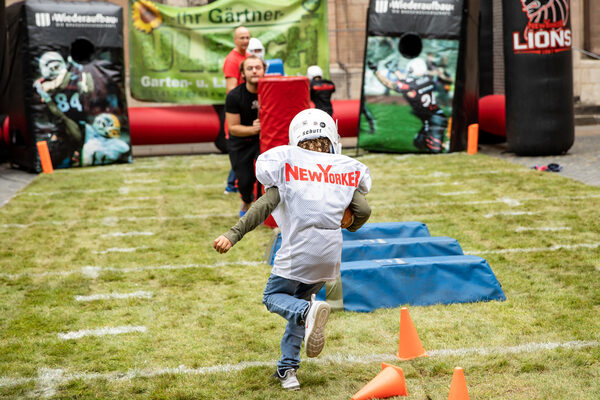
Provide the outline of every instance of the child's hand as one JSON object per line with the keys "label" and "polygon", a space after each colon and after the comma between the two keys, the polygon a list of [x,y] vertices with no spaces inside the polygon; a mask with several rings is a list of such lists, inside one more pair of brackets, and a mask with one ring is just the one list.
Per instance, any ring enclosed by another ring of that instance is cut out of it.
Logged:
{"label": "child's hand", "polygon": [[213,248],[218,252],[222,254],[227,252],[232,246],[232,244],[229,239],[228,239],[223,235],[221,235],[213,241]]}

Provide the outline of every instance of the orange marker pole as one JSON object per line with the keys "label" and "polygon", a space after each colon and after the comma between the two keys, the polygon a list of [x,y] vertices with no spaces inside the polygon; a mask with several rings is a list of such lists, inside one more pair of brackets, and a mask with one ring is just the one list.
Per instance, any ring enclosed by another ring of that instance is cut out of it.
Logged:
{"label": "orange marker pole", "polygon": [[43,172],[48,174],[53,173],[53,168],[51,159],[46,141],[38,141],[37,144],[38,151]]}
{"label": "orange marker pole", "polygon": [[479,124],[471,124],[468,128],[468,143],[467,152],[469,155],[476,154],[478,150],[477,148],[478,146],[478,134]]}

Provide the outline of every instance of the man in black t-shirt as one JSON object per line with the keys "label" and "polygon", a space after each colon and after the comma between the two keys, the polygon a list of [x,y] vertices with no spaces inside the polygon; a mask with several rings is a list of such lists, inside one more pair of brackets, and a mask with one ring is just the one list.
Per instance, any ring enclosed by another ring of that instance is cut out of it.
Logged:
{"label": "man in black t-shirt", "polygon": [[[260,122],[258,118],[258,100],[257,95],[259,79],[264,76],[266,67],[264,61],[252,55],[246,58],[240,65],[240,70],[245,82],[235,88],[228,93],[225,106],[226,118],[230,136],[229,141],[229,155],[232,166],[238,180],[238,188],[242,198],[242,203],[240,211],[240,217],[245,214],[254,199],[253,191],[256,180],[254,166],[256,159],[260,153],[259,135],[260,131]],[[260,196],[260,188],[258,188],[256,196]]]}
{"label": "man in black t-shirt", "polygon": [[333,115],[333,110],[331,100],[332,95],[335,91],[335,86],[333,82],[322,78],[323,73],[320,67],[314,64],[307,69],[307,76],[310,81],[310,95],[311,101],[315,104],[315,108],[325,111],[331,116]]}

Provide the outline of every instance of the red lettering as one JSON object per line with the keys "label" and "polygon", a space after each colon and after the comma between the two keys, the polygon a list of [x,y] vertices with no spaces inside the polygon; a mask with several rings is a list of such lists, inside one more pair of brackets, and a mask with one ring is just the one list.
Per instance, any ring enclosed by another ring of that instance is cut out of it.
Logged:
{"label": "red lettering", "polygon": [[353,186],[357,187],[359,183],[360,173],[360,171],[356,171],[355,174],[355,185]]}
{"label": "red lettering", "polygon": [[348,174],[348,185],[351,186],[356,186],[354,182],[354,174],[353,172]]}
{"label": "red lettering", "polygon": [[299,168],[300,176],[300,180],[303,181],[307,181],[308,179],[308,177],[307,170],[303,168]]}
{"label": "red lettering", "polygon": [[341,176],[342,180],[341,181],[342,185],[344,185],[349,186],[348,179],[348,173],[342,173]]}
{"label": "red lettering", "polygon": [[287,162],[285,166],[285,171],[286,181],[290,181],[290,174],[294,179],[298,180],[299,175],[298,174],[298,168],[299,167],[295,166],[292,168]]}
{"label": "red lettering", "polygon": [[314,181],[321,182],[322,173],[314,172],[310,170],[308,170],[309,176],[311,181]]}
{"label": "red lettering", "polygon": [[335,174],[335,183],[339,185],[341,184],[341,179],[340,174]]}
{"label": "red lettering", "polygon": [[328,173],[332,166],[330,165],[325,169],[319,164],[317,164],[318,168],[322,171],[324,175],[325,183],[329,183],[328,177]]}
{"label": "red lettering", "polygon": [[335,176],[334,174],[330,174],[328,175],[329,179],[329,183],[330,183],[334,184],[335,182]]}

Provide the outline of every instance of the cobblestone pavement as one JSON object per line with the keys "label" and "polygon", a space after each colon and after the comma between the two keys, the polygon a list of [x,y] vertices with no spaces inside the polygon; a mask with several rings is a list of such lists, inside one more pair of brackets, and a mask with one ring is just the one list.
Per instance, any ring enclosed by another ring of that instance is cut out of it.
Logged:
{"label": "cobblestone pavement", "polygon": [[[557,163],[563,167],[560,175],[577,180],[589,185],[600,186],[600,124],[591,126],[577,126],[575,133],[575,142],[571,149],[565,155],[557,156],[531,157],[521,157],[507,151],[506,143],[494,144],[481,144],[479,149],[480,153],[505,159],[511,162],[529,167],[537,165],[547,165],[551,163]],[[0,164],[0,207],[7,203],[18,191],[29,184],[37,175],[19,170],[10,168],[8,163]],[[144,149],[138,149],[139,156],[152,155],[154,151],[158,154],[165,154],[165,150],[159,146],[155,146],[149,154],[142,154]],[[355,138],[347,138],[354,139],[353,143],[347,143],[348,148],[355,144]],[[167,154],[173,150],[166,149]],[[134,155],[137,149],[134,148]]]}
{"label": "cobblestone pavement", "polygon": [[478,147],[480,153],[505,159],[511,162],[529,167],[537,165],[547,165],[551,163],[560,164],[563,168],[559,174],[572,179],[577,180],[589,185],[600,186],[600,125],[592,125],[590,126],[577,126],[575,132],[575,142],[567,154],[558,156],[538,156],[530,157],[518,156],[513,153],[508,153],[506,143],[494,144],[482,144]]}

